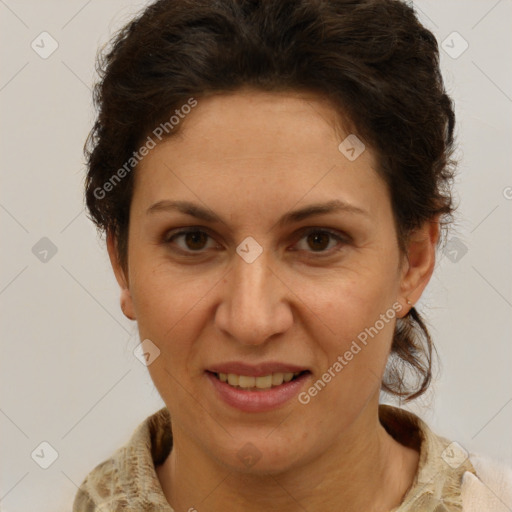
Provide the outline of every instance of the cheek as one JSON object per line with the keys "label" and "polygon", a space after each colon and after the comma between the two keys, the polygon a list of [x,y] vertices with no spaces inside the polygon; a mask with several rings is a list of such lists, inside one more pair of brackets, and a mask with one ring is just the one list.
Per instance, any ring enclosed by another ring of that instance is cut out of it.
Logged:
{"label": "cheek", "polygon": [[389,303],[385,305],[379,295],[373,303],[360,304],[355,300],[363,295],[356,297],[346,294],[346,300],[338,300],[338,306],[329,317],[325,317],[335,334],[316,338],[316,342],[321,346],[323,355],[319,370],[310,386],[300,398],[300,404],[309,403],[311,417],[321,417],[327,410],[338,411],[339,426],[347,427],[360,412],[362,408],[374,394],[379,392],[391,345],[396,320],[395,311]]}
{"label": "cheek", "polygon": [[205,308],[207,292],[214,286],[207,279],[199,280],[181,280],[178,273],[156,272],[149,274],[134,287],[134,300],[140,339],[149,339],[158,347],[160,354],[148,367],[149,374],[160,395],[167,404],[172,404],[173,412],[176,416],[178,411],[193,411],[190,399],[190,381],[201,375],[202,371],[194,362],[200,361],[199,352],[200,346],[196,342],[201,336],[207,315]]}
{"label": "cheek", "polygon": [[354,305],[353,301],[339,306],[331,318],[327,320],[331,327],[331,335],[322,339],[323,350],[327,357],[327,368],[331,367],[337,362],[341,363],[342,368],[337,365],[337,372],[355,382],[366,379],[367,375],[379,376],[385,365],[392,341],[396,319],[396,314],[390,303],[367,303],[365,307]]}
{"label": "cheek", "polygon": [[[308,280],[296,279],[290,283],[295,292],[301,299],[309,311],[312,319],[316,316],[318,324],[324,326],[329,339],[335,339],[340,346],[354,338],[367,327],[373,326],[380,316],[390,310],[396,299],[398,287],[398,280],[387,270],[374,268],[374,270],[346,269],[331,274],[326,278],[319,279],[313,278]],[[391,311],[388,316],[393,316]]]}
{"label": "cheek", "polygon": [[341,278],[326,285],[309,287],[304,284],[300,295],[308,298],[306,304],[310,312],[310,317],[320,327],[312,334],[313,340],[321,350],[323,355],[320,365],[320,372],[326,372],[316,377],[321,380],[312,392],[314,396],[322,394],[317,404],[335,403],[340,406],[355,405],[364,402],[375,389],[380,387],[380,380],[386,364],[392,340],[396,318],[396,284],[392,279],[380,277],[376,274],[363,274],[346,279]]}
{"label": "cheek", "polygon": [[133,259],[133,265],[136,271],[130,287],[137,314],[139,325],[151,326],[150,322],[157,322],[160,326],[177,324],[187,315],[188,311],[199,303],[205,296],[214,283],[203,273],[194,273],[189,270],[180,271],[179,267],[171,265],[168,261],[160,261],[154,258],[149,257],[145,258]]}
{"label": "cheek", "polygon": [[138,274],[131,287],[132,295],[141,339],[150,339],[158,346],[165,358],[173,361],[173,366],[178,367],[178,361],[182,361],[187,353],[194,349],[193,343],[190,341],[198,338],[205,321],[205,307],[209,291],[214,287],[216,281],[208,279],[205,275],[190,278],[168,268],[163,264],[146,273]]}

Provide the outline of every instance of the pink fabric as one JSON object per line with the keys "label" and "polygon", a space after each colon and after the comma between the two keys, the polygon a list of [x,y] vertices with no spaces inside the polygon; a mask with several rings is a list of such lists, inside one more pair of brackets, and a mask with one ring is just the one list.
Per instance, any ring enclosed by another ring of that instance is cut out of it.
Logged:
{"label": "pink fabric", "polygon": [[461,492],[463,505],[463,512],[512,512],[512,469],[502,464],[483,456],[471,455],[470,459],[476,471],[477,476],[467,472],[463,475],[462,488]]}

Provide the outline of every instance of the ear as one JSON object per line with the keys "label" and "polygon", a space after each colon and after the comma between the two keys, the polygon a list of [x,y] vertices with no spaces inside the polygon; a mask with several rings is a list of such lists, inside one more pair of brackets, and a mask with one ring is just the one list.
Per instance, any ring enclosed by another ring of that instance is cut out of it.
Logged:
{"label": "ear", "polygon": [[407,254],[404,260],[400,287],[401,301],[404,305],[403,312],[399,317],[405,316],[408,312],[420,298],[434,271],[435,263],[436,249],[440,234],[439,215],[433,219],[425,222],[423,226],[411,233],[407,246]]}
{"label": "ear", "polygon": [[107,232],[107,249],[112,267],[117,281],[121,290],[120,301],[121,309],[124,315],[131,320],[135,320],[136,318],[133,302],[129,288],[129,282],[127,277],[119,262],[116,240],[112,232]]}

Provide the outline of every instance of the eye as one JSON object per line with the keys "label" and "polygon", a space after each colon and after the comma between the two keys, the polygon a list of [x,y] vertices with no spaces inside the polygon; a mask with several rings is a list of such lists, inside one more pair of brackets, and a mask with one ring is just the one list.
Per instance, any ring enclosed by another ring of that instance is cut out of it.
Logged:
{"label": "eye", "polygon": [[166,235],[164,242],[167,244],[175,244],[177,239],[183,239],[184,246],[176,243],[180,252],[191,253],[199,253],[205,249],[205,245],[208,240],[212,238],[210,236],[206,231],[192,227],[191,229],[183,230]]}
{"label": "eye", "polygon": [[[345,245],[348,241],[347,237],[338,232],[329,230],[324,228],[311,228],[304,232],[300,240],[300,241],[305,240],[307,245],[305,249],[306,251],[316,253],[323,253],[330,254],[337,245]],[[334,245],[329,248],[330,242],[337,241]],[[307,249],[311,249],[311,251]]]}

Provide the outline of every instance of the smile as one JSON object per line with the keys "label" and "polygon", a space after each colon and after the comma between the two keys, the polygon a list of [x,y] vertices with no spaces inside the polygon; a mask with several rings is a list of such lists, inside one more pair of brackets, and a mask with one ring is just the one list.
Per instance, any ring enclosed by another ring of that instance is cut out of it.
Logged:
{"label": "smile", "polygon": [[214,374],[220,381],[228,384],[233,387],[245,389],[250,391],[267,390],[289,382],[298,377],[302,372],[289,372],[285,373],[277,372],[262,376],[256,377],[252,376],[221,373],[216,373]]}
{"label": "smile", "polygon": [[303,389],[312,377],[310,370],[291,372],[276,372],[254,376],[213,371],[206,371],[205,374],[211,384],[214,397],[230,407],[249,413],[267,412],[279,408],[292,401]]}

